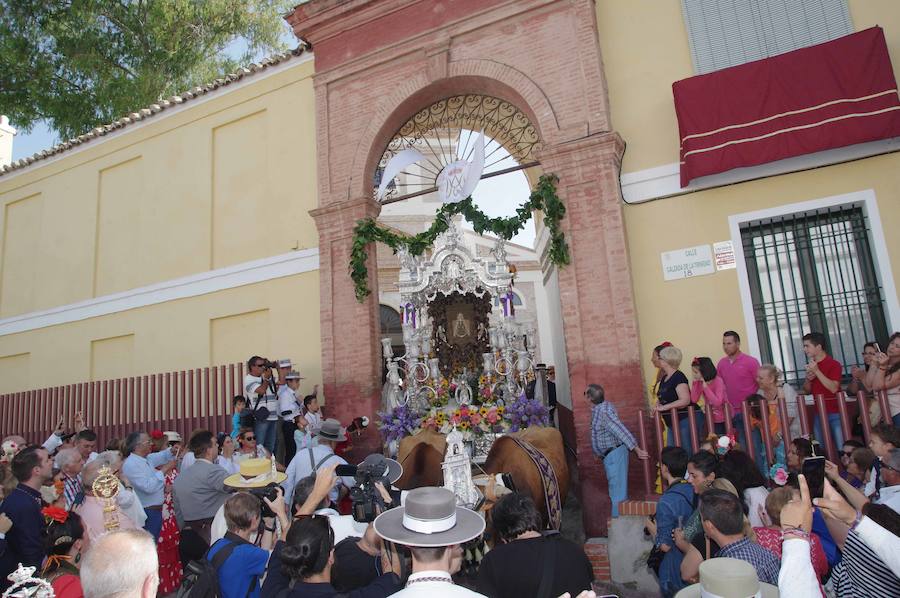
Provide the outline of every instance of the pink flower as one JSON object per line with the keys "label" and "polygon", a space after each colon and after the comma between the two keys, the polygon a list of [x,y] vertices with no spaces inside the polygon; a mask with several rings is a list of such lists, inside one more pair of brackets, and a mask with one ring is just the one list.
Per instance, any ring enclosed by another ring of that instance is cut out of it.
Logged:
{"label": "pink flower", "polygon": [[472,412],[474,413],[471,413],[469,418],[470,422],[474,425],[478,425],[481,421],[481,415],[476,412]]}

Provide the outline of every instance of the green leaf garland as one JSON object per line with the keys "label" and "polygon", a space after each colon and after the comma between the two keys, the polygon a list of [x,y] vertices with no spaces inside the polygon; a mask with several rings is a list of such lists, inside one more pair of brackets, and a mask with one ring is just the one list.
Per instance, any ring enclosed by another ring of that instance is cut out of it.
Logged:
{"label": "green leaf garland", "polygon": [[541,210],[544,214],[544,222],[550,234],[550,244],[549,257],[552,263],[560,267],[571,263],[567,244],[559,226],[566,210],[556,191],[557,176],[553,174],[540,175],[538,183],[526,203],[517,208],[515,216],[490,218],[476,207],[471,196],[457,203],[445,204],[438,212],[434,221],[428,230],[413,236],[397,233],[380,226],[371,218],[359,220],[355,228],[351,252],[350,273],[355,285],[355,293],[358,301],[362,302],[371,292],[368,287],[367,248],[371,242],[380,242],[388,246],[396,253],[400,247],[406,247],[410,253],[417,256],[422,254],[433,245],[438,236],[447,230],[452,216],[460,214],[472,224],[476,233],[481,234],[488,232],[508,241],[518,233],[532,216],[532,211]]}

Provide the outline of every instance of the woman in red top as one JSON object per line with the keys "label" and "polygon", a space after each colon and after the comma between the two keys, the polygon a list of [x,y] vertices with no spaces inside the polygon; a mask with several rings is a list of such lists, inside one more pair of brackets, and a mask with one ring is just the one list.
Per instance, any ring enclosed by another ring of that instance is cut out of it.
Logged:
{"label": "woman in red top", "polygon": [[[162,506],[163,522],[157,548],[159,563],[159,586],[158,590],[160,595],[168,594],[177,590],[181,583],[183,573],[181,560],[179,552],[180,534],[175,515],[172,490],[174,482],[179,473],[178,467],[174,467],[165,475],[165,488],[164,501]],[[178,455],[181,455],[182,437],[176,432],[166,432],[165,437],[170,448],[174,447]]]}
{"label": "woman in red top", "polygon": [[690,391],[691,401],[695,405],[702,399],[709,408],[714,424],[714,432],[720,436],[726,432],[724,404],[727,399],[724,382],[718,375],[716,367],[709,357],[695,357],[692,362],[693,379]]}
{"label": "woman in red top", "polygon": [[[766,499],[765,506],[770,525],[766,527],[754,527],[758,543],[764,548],[771,552],[780,559],[782,551],[782,532],[780,518],[781,509],[789,502],[794,499],[795,490],[787,487],[779,487],[769,493]],[[813,568],[820,581],[828,572],[828,563],[819,536],[811,532],[810,537],[811,557]]]}
{"label": "woman in red top", "polygon": [[47,556],[40,576],[50,582],[57,598],[84,598],[79,576],[79,565],[82,555],[88,549],[88,537],[82,521],[78,514],[55,507],[46,507],[41,511],[47,521]]}

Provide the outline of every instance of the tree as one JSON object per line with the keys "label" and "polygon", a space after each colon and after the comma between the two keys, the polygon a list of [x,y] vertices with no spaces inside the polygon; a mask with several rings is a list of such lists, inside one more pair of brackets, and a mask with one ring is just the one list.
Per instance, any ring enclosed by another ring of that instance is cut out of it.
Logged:
{"label": "tree", "polygon": [[[16,126],[28,132],[35,123],[44,119],[63,139],[75,137],[145,106],[221,76],[260,53],[284,50],[285,27],[282,16],[295,3],[287,0],[0,0],[0,113],[8,115]],[[247,42],[245,54],[236,60],[223,51],[238,38]]]}

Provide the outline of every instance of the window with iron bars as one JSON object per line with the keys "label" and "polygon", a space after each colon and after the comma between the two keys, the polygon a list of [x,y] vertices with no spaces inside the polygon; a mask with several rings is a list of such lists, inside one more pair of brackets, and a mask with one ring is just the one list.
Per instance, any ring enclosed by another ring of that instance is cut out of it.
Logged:
{"label": "window with iron bars", "polygon": [[883,296],[869,241],[869,222],[862,208],[854,204],[782,216],[741,226],[741,234],[762,361],[774,364],[784,371],[787,383],[799,383],[805,378],[806,357],[802,349],[802,335],[812,331],[823,332],[829,340],[829,353],[845,366],[845,377],[852,366],[861,364],[864,343],[875,340],[884,347],[888,335]]}

